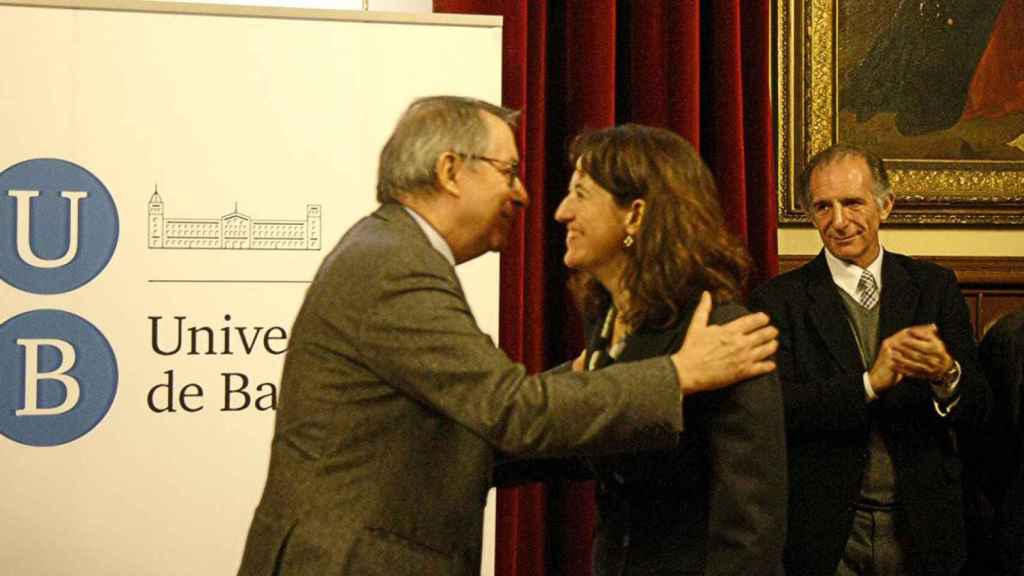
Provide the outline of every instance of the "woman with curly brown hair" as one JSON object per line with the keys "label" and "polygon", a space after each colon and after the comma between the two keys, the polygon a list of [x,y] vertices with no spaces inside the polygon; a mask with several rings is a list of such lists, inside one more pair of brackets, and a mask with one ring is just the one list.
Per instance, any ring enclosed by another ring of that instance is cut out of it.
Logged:
{"label": "woman with curly brown hair", "polygon": [[[726,229],[711,174],[688,142],[668,130],[629,124],[580,135],[572,144],[574,175],[554,218],[567,227],[565,265],[578,272],[573,285],[588,325],[588,344],[576,367],[591,370],[613,363],[652,357],[675,349],[683,341],[688,323],[703,293],[710,293],[715,303],[711,322],[724,323],[747,312],[737,304],[750,264],[746,251]],[[781,553],[784,540],[786,493],[783,410],[780,390],[774,372],[721,390],[687,397],[683,402],[685,432],[675,450],[622,455],[591,460],[597,480],[598,527],[594,550],[595,576],[641,574],[781,574]]]}

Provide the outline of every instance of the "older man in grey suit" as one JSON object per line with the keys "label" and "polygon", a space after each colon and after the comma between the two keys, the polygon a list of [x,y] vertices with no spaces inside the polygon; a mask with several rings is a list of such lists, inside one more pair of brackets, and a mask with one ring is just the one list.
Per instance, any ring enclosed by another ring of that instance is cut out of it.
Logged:
{"label": "older man in grey suit", "polygon": [[518,153],[511,128],[516,113],[479,101],[452,96],[418,99],[407,109],[381,154],[378,187],[379,209],[353,226],[322,264],[295,322],[285,366],[266,488],[250,528],[240,575],[352,574],[365,575],[471,575],[479,572],[483,506],[496,450],[515,455],[563,455],[570,452],[610,452],[672,445],[682,428],[680,398],[770,371],[776,333],[764,315],[751,315],[722,326],[706,325],[710,305],[706,297],[679,351],[670,356],[589,373],[528,376],[522,366],[511,362],[475,324],[453,266],[503,246],[517,209],[529,201],[518,177]]}

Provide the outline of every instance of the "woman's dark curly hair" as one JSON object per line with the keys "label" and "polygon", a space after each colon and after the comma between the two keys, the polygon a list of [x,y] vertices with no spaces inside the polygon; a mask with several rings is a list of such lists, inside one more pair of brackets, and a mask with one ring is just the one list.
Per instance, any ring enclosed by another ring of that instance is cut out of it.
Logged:
{"label": "woman's dark curly hair", "polygon": [[[579,135],[573,140],[570,151],[571,161],[611,194],[620,207],[628,207],[636,198],[645,200],[644,216],[632,247],[626,249],[627,261],[621,281],[630,294],[630,307],[624,319],[633,329],[645,325],[664,328],[677,322],[682,309],[703,290],[708,290],[717,302],[739,300],[750,269],[750,258],[746,250],[726,227],[713,178],[705,164],[690,144],[680,136],[666,129],[633,124],[626,124]],[[586,274],[576,274],[572,283],[573,292],[585,315],[592,319],[609,305],[610,295],[598,281]]]}

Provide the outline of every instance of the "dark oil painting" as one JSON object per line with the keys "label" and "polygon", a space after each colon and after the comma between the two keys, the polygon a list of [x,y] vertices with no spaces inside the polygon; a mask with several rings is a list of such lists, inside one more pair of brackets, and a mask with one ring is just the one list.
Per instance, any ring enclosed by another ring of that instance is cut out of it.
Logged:
{"label": "dark oil painting", "polygon": [[846,0],[837,2],[836,36],[837,140],[867,146],[889,159],[924,161],[967,161],[1024,162],[1024,0]]}

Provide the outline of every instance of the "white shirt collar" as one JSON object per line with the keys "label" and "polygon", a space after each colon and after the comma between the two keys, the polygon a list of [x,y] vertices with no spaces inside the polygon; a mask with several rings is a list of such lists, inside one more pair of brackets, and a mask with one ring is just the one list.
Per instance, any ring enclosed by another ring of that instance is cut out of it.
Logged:
{"label": "white shirt collar", "polygon": [[456,264],[453,254],[448,244],[440,234],[431,224],[415,211],[407,206],[402,206],[410,215],[422,230],[433,248],[437,251],[454,267]]}
{"label": "white shirt collar", "polygon": [[[857,286],[864,269],[857,265],[841,260],[830,253],[827,248],[824,250],[827,264],[834,282],[838,287],[855,299],[858,299]],[[866,269],[870,271],[875,278],[878,286],[879,294],[882,289],[882,277],[881,272],[884,248],[880,247],[878,256]]]}

